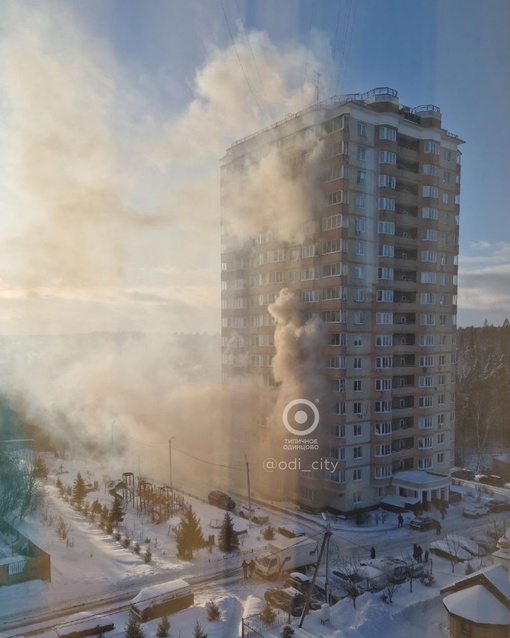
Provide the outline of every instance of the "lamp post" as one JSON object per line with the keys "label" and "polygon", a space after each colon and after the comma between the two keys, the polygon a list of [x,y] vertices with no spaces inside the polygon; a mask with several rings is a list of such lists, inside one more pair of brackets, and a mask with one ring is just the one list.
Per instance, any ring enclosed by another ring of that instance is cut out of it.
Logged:
{"label": "lamp post", "polygon": [[251,528],[252,520],[252,515],[251,498],[250,479],[249,464],[248,459],[246,454],[245,453],[244,458],[246,464],[247,480],[248,499],[249,517],[250,526]]}

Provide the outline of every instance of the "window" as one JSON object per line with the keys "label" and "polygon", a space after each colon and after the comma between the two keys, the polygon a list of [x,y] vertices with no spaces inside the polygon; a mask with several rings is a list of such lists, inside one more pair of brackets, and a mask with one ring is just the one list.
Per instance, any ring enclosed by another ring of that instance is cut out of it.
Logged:
{"label": "window", "polygon": [[435,263],[437,260],[437,255],[436,251],[428,250],[422,250],[421,253],[420,257],[422,262],[428,262]]}
{"label": "window", "polygon": [[327,241],[322,244],[322,254],[328,254],[336,252],[344,252],[346,249],[344,240],[339,239]]}
{"label": "window", "polygon": [[358,288],[354,290],[354,301],[357,302],[363,302],[364,300],[364,291],[362,288]]}
{"label": "window", "polygon": [[338,483],[340,484],[345,483],[345,470],[339,470],[341,471],[337,471],[329,473],[329,479],[333,482]]}
{"label": "window", "polygon": [[341,424],[343,425],[336,425],[334,428],[334,436],[337,438],[345,438],[345,425]]}
{"label": "window", "polygon": [[358,170],[357,173],[357,184],[364,185],[366,182],[366,171],[362,170]]}
{"label": "window", "polygon": [[336,214],[322,219],[322,230],[325,231],[337,228],[343,227],[347,227],[347,222],[343,220],[342,214]]}
{"label": "window", "polygon": [[355,265],[354,268],[354,277],[357,279],[363,279],[364,277],[364,267],[360,265]]}
{"label": "window", "polygon": [[429,164],[424,164],[422,168],[423,175],[427,175],[438,176],[439,174],[439,168],[437,165]]}
{"label": "window", "polygon": [[344,275],[347,265],[340,262],[329,264],[323,265],[322,270],[322,277],[324,278],[337,276]]}
{"label": "window", "polygon": [[451,173],[448,171],[443,171],[443,183],[448,184],[451,182]]}
{"label": "window", "polygon": [[439,355],[438,358],[438,365],[441,366],[445,366],[446,364],[446,356],[444,355]]}
{"label": "window", "polygon": [[424,397],[419,397],[418,406],[420,408],[428,408],[433,407],[433,401],[434,397],[432,396],[426,396]]}
{"label": "window", "polygon": [[356,392],[362,392],[362,380],[354,380],[353,383],[353,391]]}
{"label": "window", "polygon": [[425,417],[419,417],[418,422],[418,428],[421,429],[429,429],[433,427],[433,417],[429,416]]}
{"label": "window", "polygon": [[332,447],[331,450],[331,457],[338,460],[344,461],[345,459],[345,448],[343,447]]}
{"label": "window", "polygon": [[376,401],[375,404],[375,412],[380,414],[381,413],[390,413],[392,409],[392,405],[391,401],[387,400],[389,401]]}
{"label": "window", "polygon": [[364,322],[364,316],[362,311],[355,311],[354,314],[354,324],[357,325],[362,325]]}
{"label": "window", "polygon": [[439,196],[439,192],[437,187],[429,185],[425,185],[422,189],[422,195],[423,197],[436,198],[436,200]]}
{"label": "window", "polygon": [[306,268],[301,270],[301,281],[311,280],[318,279],[319,277],[319,268],[315,267],[309,267],[311,268]]}
{"label": "window", "polygon": [[326,153],[327,157],[333,157],[344,154],[348,154],[348,142],[343,140],[334,143],[327,148]]}
{"label": "window", "polygon": [[379,466],[374,468],[374,478],[377,479],[383,479],[388,478],[392,476],[392,469],[390,465],[386,466]]}
{"label": "window", "polygon": [[379,162],[380,164],[384,164],[384,163],[396,165],[397,156],[395,152],[383,150],[379,150]]}
{"label": "window", "polygon": [[432,459],[430,458],[423,458],[418,459],[418,469],[424,470],[433,468],[432,467]]}
{"label": "window", "polygon": [[380,357],[376,357],[375,365],[376,369],[385,369],[392,368],[393,366],[392,362],[393,360],[392,356],[384,356]]}
{"label": "window", "polygon": [[323,322],[328,323],[345,323],[346,319],[345,311],[335,310],[325,311],[321,313],[321,318]]}
{"label": "window", "polygon": [[433,381],[434,377],[431,375],[427,375],[429,376],[420,376],[419,379],[419,387],[422,388],[428,388],[433,387]]}
{"label": "window", "polygon": [[352,498],[352,503],[353,505],[357,505],[361,504],[362,500],[362,497],[361,492],[357,491],[359,492],[354,492]]}
{"label": "window", "polygon": [[394,235],[395,233],[395,223],[393,222],[383,221],[379,221],[378,224],[378,233],[381,234],[389,234]]}
{"label": "window", "polygon": [[396,187],[396,177],[382,174],[378,176],[378,186],[382,188],[388,188],[395,189]]}
{"label": "window", "polygon": [[353,340],[353,345],[356,347],[361,347],[362,345],[362,336],[360,335],[354,335]]}
{"label": "window", "polygon": [[382,325],[393,324],[393,313],[391,312],[377,312],[376,315],[376,324]]}
{"label": "window", "polygon": [[433,444],[433,438],[431,437],[424,437],[418,439],[418,449],[428,449],[432,448]]}
{"label": "window", "polygon": [[424,142],[423,152],[426,153],[434,154],[439,155],[440,150],[440,146],[437,142],[430,140]]}
{"label": "window", "polygon": [[366,147],[358,146],[356,156],[358,161],[365,161],[367,157],[367,149]]}
{"label": "window", "polygon": [[362,358],[360,357],[354,357],[353,363],[354,369],[361,369],[362,367]]}
{"label": "window", "polygon": [[326,362],[326,367],[332,369],[345,369],[345,356],[328,356]]}
{"label": "window", "polygon": [[423,304],[427,305],[431,305],[435,304],[436,297],[434,293],[420,293],[420,303]]}
{"label": "window", "polygon": [[346,299],[346,289],[342,286],[335,286],[333,287],[327,287],[322,290],[322,300],[341,299]]}
{"label": "window", "polygon": [[330,379],[331,384],[331,388],[333,392],[340,393],[345,392],[345,379]]}
{"label": "window", "polygon": [[440,405],[444,405],[445,403],[445,394],[443,393],[437,395],[437,404]]}
{"label": "window", "polygon": [[393,335],[389,334],[391,335],[376,335],[376,346],[381,347],[391,347],[393,344]]}
{"label": "window", "polygon": [[442,452],[437,454],[437,462],[439,463],[443,463],[445,459],[444,458],[444,453]]}
{"label": "window", "polygon": [[363,414],[362,409],[362,403],[360,402],[354,402],[353,409],[353,414],[359,416],[360,416]]}
{"label": "window", "polygon": [[376,297],[378,302],[389,302],[389,303],[393,302],[394,296],[394,291],[392,290],[377,290],[377,297]]}
{"label": "window", "polygon": [[304,246],[302,248],[302,256],[303,258],[307,258],[312,257],[318,255],[318,246],[314,244],[310,245]]}
{"label": "window", "polygon": [[362,446],[355,446],[353,449],[353,457],[354,459],[358,459],[362,458]]}
{"label": "window", "polygon": [[302,291],[301,294],[301,300],[305,303],[311,303],[319,301],[318,296],[318,291],[316,290],[309,290],[307,291]]}
{"label": "window", "polygon": [[366,135],[366,125],[364,122],[360,122],[360,120],[357,124],[357,131],[359,136],[365,137]]}
{"label": "window", "polygon": [[378,209],[380,210],[395,211],[395,200],[391,198],[379,197],[378,200]]}
{"label": "window", "polygon": [[360,234],[365,232],[366,230],[366,222],[364,219],[358,218],[356,219],[355,220],[355,230],[356,234]]}
{"label": "window", "polygon": [[435,340],[435,339],[434,335],[430,335],[426,334],[428,335],[420,335],[420,346],[426,346],[424,347],[434,346]]}
{"label": "window", "polygon": [[375,445],[375,456],[378,457],[389,456],[391,453],[391,444],[377,444],[379,445]]}
{"label": "window", "polygon": [[422,210],[422,218],[425,219],[432,219],[437,220],[438,216],[437,209],[428,207],[423,207]]}
{"label": "window", "polygon": [[392,380],[389,378],[386,378],[382,379],[376,379],[375,384],[376,391],[388,391],[392,389]]}
{"label": "window", "polygon": [[335,412],[337,416],[341,416],[346,414],[346,409],[344,400],[335,404]]}
{"label": "window", "polygon": [[361,481],[362,479],[362,468],[358,468],[353,470],[353,481]]}
{"label": "window", "polygon": [[324,181],[328,182],[329,181],[333,181],[339,179],[348,179],[349,176],[348,165],[343,165],[341,166],[337,166],[329,169],[325,172],[324,177]]}
{"label": "window", "polygon": [[355,207],[358,209],[365,209],[365,195],[361,194],[356,194],[355,199]]}
{"label": "window", "polygon": [[346,344],[346,334],[344,333],[332,333],[329,340],[328,345],[337,346],[345,346]]}
{"label": "window", "polygon": [[422,232],[422,240],[433,241],[437,241],[437,231],[434,229],[423,229]]}
{"label": "window", "polygon": [[385,126],[381,126],[380,128],[379,126],[379,139],[381,140],[396,141],[397,137],[397,133],[396,129]]}
{"label": "window", "polygon": [[450,197],[448,192],[443,192],[442,195],[442,203],[447,205],[448,204],[450,203]]}
{"label": "window", "polygon": [[452,161],[452,151],[449,149],[443,149],[443,159],[448,162]]}
{"label": "window", "polygon": [[337,204],[347,203],[348,198],[347,197],[347,191],[340,190],[335,192],[327,194],[325,197],[326,205],[330,206]]}
{"label": "window", "polygon": [[375,423],[374,430],[375,430],[375,434],[379,436],[391,434],[392,432],[392,425],[391,421],[384,421],[386,422]]}
{"label": "window", "polygon": [[393,258],[394,256],[394,247],[395,246],[391,245],[380,244],[378,247],[378,252],[379,256]]}
{"label": "window", "polygon": [[379,267],[378,270],[378,279],[381,280],[393,280],[394,278],[394,270],[393,268],[385,267]]}
{"label": "window", "polygon": [[422,271],[421,274],[421,283],[428,284],[435,284],[436,282],[436,273],[432,272]]}
{"label": "window", "polygon": [[419,363],[420,367],[433,367],[434,363],[434,356],[432,355],[421,355],[419,359]]}

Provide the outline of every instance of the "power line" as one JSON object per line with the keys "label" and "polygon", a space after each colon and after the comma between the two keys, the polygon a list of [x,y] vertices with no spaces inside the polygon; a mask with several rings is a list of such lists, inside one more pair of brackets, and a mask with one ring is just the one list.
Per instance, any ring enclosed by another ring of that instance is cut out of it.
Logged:
{"label": "power line", "polygon": [[307,74],[308,62],[310,47],[310,41],[312,24],[313,10],[314,3],[312,2],[310,5],[309,23],[308,27],[307,42],[306,53],[304,73],[303,83],[306,82]]}
{"label": "power line", "polygon": [[250,82],[248,78],[243,64],[236,45],[235,41],[226,12],[223,0],[220,0],[221,5],[230,36],[238,61],[243,73],[245,80],[253,98],[258,108],[263,116],[267,119],[267,115],[262,108],[255,94]]}
{"label": "power line", "polygon": [[245,30],[242,18],[239,7],[238,0],[235,0],[241,26],[243,32],[245,36],[254,64],[258,79],[260,83],[262,90],[264,89],[264,85],[261,78],[256,60],[253,51],[250,40]]}

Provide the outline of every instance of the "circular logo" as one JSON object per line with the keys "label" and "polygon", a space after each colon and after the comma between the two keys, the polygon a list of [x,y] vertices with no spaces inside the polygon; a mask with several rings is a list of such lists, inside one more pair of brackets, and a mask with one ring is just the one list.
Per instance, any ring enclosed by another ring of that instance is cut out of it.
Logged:
{"label": "circular logo", "polygon": [[[306,399],[295,399],[287,404],[284,409],[282,417],[285,428],[291,433],[298,436],[306,436],[312,433],[317,427],[319,423],[319,411],[314,403]],[[300,426],[308,426],[305,430],[296,429],[295,425]]]}

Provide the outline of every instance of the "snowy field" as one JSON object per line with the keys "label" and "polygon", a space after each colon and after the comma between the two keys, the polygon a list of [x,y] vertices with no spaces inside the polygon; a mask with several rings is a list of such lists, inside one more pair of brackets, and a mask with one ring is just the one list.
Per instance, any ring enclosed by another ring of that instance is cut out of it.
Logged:
{"label": "snowy field", "polygon": [[[92,522],[62,500],[56,487],[57,462],[51,460],[52,467],[46,486],[47,497],[41,513],[23,523],[19,530],[52,556],[52,579],[50,583],[35,581],[0,588],[0,631],[9,637],[37,633],[44,638],[56,638],[54,627],[73,614],[90,608],[93,613],[107,613],[114,619],[115,629],[105,635],[110,637],[123,636],[129,619],[128,603],[145,585],[183,578],[192,584],[195,594],[195,607],[170,615],[170,637],[193,636],[193,628],[197,620],[209,638],[240,636],[240,619],[262,609],[265,589],[276,586],[257,577],[244,580],[240,565],[244,557],[249,559],[266,547],[261,528],[234,515],[235,530],[247,530],[241,537],[240,551],[225,557],[216,546],[197,551],[192,561],[181,561],[176,556],[175,537],[172,528],[180,522],[179,516],[160,524],[153,523],[132,504],[127,506],[125,520],[118,526],[122,536],[120,543],[100,529],[96,521]],[[320,611],[313,611],[305,618],[302,631],[297,629],[298,619],[291,620],[297,636],[391,638],[447,637],[447,616],[439,595],[439,589],[465,575],[465,563],[457,565],[453,574],[450,561],[433,555],[434,584],[428,587],[417,580],[401,585],[396,592],[392,604],[381,601],[381,593],[358,596],[355,610],[351,599],[345,598],[332,607],[329,625],[320,625]],[[409,514],[403,529],[397,529],[396,515],[388,513],[383,519],[373,516],[370,523],[360,527],[339,518],[330,517],[333,534],[329,569],[335,567],[339,550],[359,560],[368,557],[369,547],[377,547],[378,556],[390,555],[403,557],[418,541],[425,549],[436,539],[435,532],[419,532],[408,529]],[[486,497],[469,488],[463,489],[465,493],[464,503],[449,508],[441,537],[450,532],[467,534],[469,529],[481,532],[497,522],[493,519],[468,520],[461,515],[466,503],[479,504]],[[97,499],[110,507],[113,499],[103,481],[103,470],[79,463],[58,460],[58,475],[64,484],[72,485],[78,471],[90,482],[98,481],[99,489],[88,494],[89,503]],[[268,509],[271,526],[296,523],[305,528],[307,535],[321,539],[325,525],[321,518]],[[205,537],[218,534],[217,521],[223,518],[224,512],[200,500],[185,496],[199,517]],[[221,621],[208,621],[206,606],[212,601],[216,602],[222,613]],[[156,636],[158,619],[142,624],[146,638]],[[67,532],[65,541],[57,533],[57,523],[64,520]],[[469,561],[473,567],[490,564],[490,557]],[[263,634],[271,638],[282,635],[280,626]],[[153,554],[149,563],[143,559],[148,546]],[[130,548],[122,547],[122,538],[132,538]],[[132,550],[136,541],[142,546],[139,556]],[[8,543],[1,551],[8,555]],[[334,577],[330,577],[330,584],[335,587]]]}

